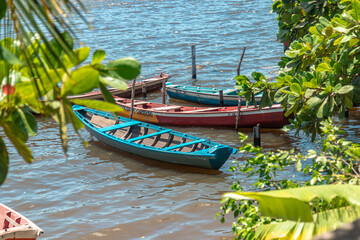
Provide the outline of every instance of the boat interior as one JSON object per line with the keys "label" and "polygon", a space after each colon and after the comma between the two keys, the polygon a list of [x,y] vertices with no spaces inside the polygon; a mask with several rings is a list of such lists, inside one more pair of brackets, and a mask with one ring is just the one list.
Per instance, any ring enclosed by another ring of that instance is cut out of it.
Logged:
{"label": "boat interior", "polygon": [[[226,107],[204,107],[184,106],[168,105],[159,103],[149,102],[137,100],[135,100],[134,103],[134,107],[146,110],[158,111],[163,112],[175,112],[188,113],[205,112],[209,112],[220,111],[218,112],[227,111],[233,111],[237,110],[237,107],[230,106]],[[116,103],[123,106],[130,107],[131,107],[131,99],[121,98],[115,98]],[[243,106],[242,105],[242,109],[247,107]]]}
{"label": "boat interior", "polygon": [[0,211],[0,230],[16,227],[17,227],[26,223],[27,223],[27,221],[17,214],[5,208],[1,208]]}
{"label": "boat interior", "polygon": [[121,121],[105,117],[86,111],[81,110],[80,113],[92,124],[96,127],[98,131],[108,134],[127,141],[151,147],[158,148],[165,150],[172,150],[182,152],[192,152],[210,148],[205,139],[191,139],[184,136],[177,135],[170,129],[159,129],[149,128],[147,124],[143,124],[136,121],[122,122]]}

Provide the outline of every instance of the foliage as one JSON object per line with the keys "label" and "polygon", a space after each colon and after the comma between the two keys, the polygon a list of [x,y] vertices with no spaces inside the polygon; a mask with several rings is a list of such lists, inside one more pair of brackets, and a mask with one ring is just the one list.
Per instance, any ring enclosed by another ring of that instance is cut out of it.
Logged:
{"label": "foliage", "polygon": [[[257,148],[249,144],[245,144],[239,149],[243,154],[248,153],[247,160],[243,162],[235,162],[230,170],[246,174],[246,177],[257,176],[253,186],[257,190],[266,190],[296,188],[304,186],[341,183],[346,184],[359,184],[359,166],[360,148],[358,144],[347,141],[338,136],[343,133],[338,127],[332,125],[331,117],[335,115],[342,119],[346,114],[347,109],[360,102],[359,72],[360,68],[359,58],[360,16],[360,0],[321,0],[317,1],[301,0],[276,0],[273,6],[273,12],[278,13],[279,29],[277,39],[281,42],[289,41],[290,45],[279,63],[279,75],[274,82],[268,80],[260,73],[252,73],[252,80],[242,75],[236,77],[238,91],[247,98],[248,103],[253,100],[255,94],[263,92],[262,100],[259,104],[259,108],[270,105],[274,102],[281,103],[292,124],[285,129],[295,129],[298,136],[302,131],[307,135],[311,135],[313,142],[320,133],[319,150],[310,150],[305,155],[294,150],[263,153],[261,148]],[[217,215],[223,222],[225,214],[233,212],[237,222],[233,224],[233,232],[238,239],[249,239],[267,236],[271,239],[271,233],[277,229],[289,233],[297,223],[283,223],[283,219],[267,217],[260,215],[257,204],[249,200],[242,200],[237,203],[234,199],[224,198],[221,212]],[[328,214],[322,214],[334,207],[343,209],[342,213],[349,213],[348,204],[342,199],[336,199],[331,203],[318,198],[311,202],[311,210],[317,215],[324,225],[331,224],[322,217],[336,217],[336,210]],[[305,180],[301,181],[295,181],[295,176],[282,179],[278,173],[284,169],[290,169],[294,167]],[[243,191],[240,183],[236,181],[231,188],[236,191]],[[255,236],[255,229],[263,233]],[[246,141],[246,136],[241,135],[242,140]],[[312,226],[304,224],[307,228]]]}
{"label": "foliage", "polygon": [[[286,111],[285,115],[294,118],[289,129],[296,129],[297,134],[302,131],[311,136],[314,141],[316,134],[320,133],[320,121],[337,114],[341,118],[345,117],[347,109],[360,102],[360,66],[359,57],[360,17],[358,13],[360,8],[360,0],[324,1],[277,1],[272,8],[279,8],[280,19],[289,17],[288,14],[295,11],[300,11],[302,18],[292,17],[300,20],[293,22],[288,33],[294,36],[293,32],[301,26],[309,29],[300,34],[295,34],[298,38],[293,38],[289,48],[279,63],[279,75],[274,82],[268,81],[259,73],[252,73],[255,81],[251,82],[246,76],[236,76],[237,88],[241,90],[240,94],[251,100],[251,95],[261,91],[265,92],[260,107],[267,106],[274,102],[281,103]],[[299,23],[307,22],[304,26]]]}
{"label": "foliage", "polygon": [[[359,184],[359,171],[360,145],[345,140],[339,136],[344,133],[339,127],[332,124],[331,119],[321,123],[321,127],[322,135],[318,142],[319,146],[318,151],[310,150],[304,155],[294,149],[287,151],[279,150],[276,152],[269,152],[263,153],[261,147],[255,147],[249,143],[245,143],[248,137],[244,134],[240,134],[240,138],[244,144],[240,147],[240,152],[244,154],[245,161],[234,161],[230,170],[246,174],[246,179],[255,176],[256,181],[251,185],[256,190],[260,190],[264,191],[276,189],[280,189],[297,188],[303,186],[307,186],[327,184]],[[233,232],[238,239],[252,239],[255,233],[255,229],[260,226],[272,222],[277,222],[280,220],[261,216],[259,212],[258,207],[254,202],[248,200],[244,200],[239,203],[232,199],[223,198],[222,203],[221,212],[218,213],[217,217],[224,221],[225,214],[232,212],[237,220],[233,227]],[[285,169],[289,170],[295,168],[298,174],[302,174],[305,180],[301,181],[296,181],[294,176],[281,179],[279,173]],[[322,211],[329,209],[329,204],[319,200],[313,203],[313,210]],[[239,182],[235,182],[231,188],[235,191],[244,191]]]}
{"label": "foliage", "polygon": [[318,21],[320,16],[325,18],[329,20],[336,14],[340,14],[344,6],[341,2],[346,2],[348,1],[336,0],[320,0],[316,1],[300,0],[275,0],[272,6],[272,11],[278,14],[277,21],[278,19],[279,30],[277,34],[277,37],[279,41],[284,43],[288,41],[292,42],[302,37],[308,33],[310,27],[314,26]]}
{"label": "foliage", "polygon": [[[125,81],[135,78],[140,72],[140,63],[132,58],[125,58],[116,60],[103,64],[106,54],[103,50],[96,50],[92,56],[92,60],[88,60],[90,49],[86,47],[75,48],[73,33],[69,25],[69,16],[73,11],[83,17],[78,7],[82,8],[81,2],[44,0],[14,0],[10,1],[0,0],[0,21],[4,21],[4,27],[0,29],[0,34],[4,33],[5,37],[0,42],[0,125],[6,136],[15,147],[24,160],[30,163],[34,160],[32,154],[26,143],[29,137],[37,133],[37,121],[33,113],[37,113],[53,117],[59,124],[59,130],[63,149],[66,154],[68,144],[67,135],[68,123],[72,124],[76,132],[82,125],[72,111],[71,106],[72,102],[81,103],[75,100],[69,100],[66,96],[86,93],[96,88],[100,88],[104,98],[107,102],[91,100],[80,102],[86,106],[99,109],[106,109],[113,112],[121,110],[116,104],[106,87],[108,85],[122,90],[126,85]],[[0,184],[4,183],[8,170],[9,158],[5,143],[0,136]]]}
{"label": "foliage", "polygon": [[[318,235],[335,229],[345,223],[350,223],[360,217],[360,196],[358,193],[360,190],[360,186],[348,185],[323,185],[321,186],[315,186],[281,190],[277,190],[265,192],[232,192],[223,194],[225,199],[242,200],[256,200],[259,204],[262,215],[273,218],[280,219],[280,222],[273,222],[270,224],[262,224],[256,229],[254,239],[311,239],[312,236]],[[311,210],[311,205],[320,199],[330,204],[330,208],[324,211],[318,212]],[[343,204],[338,204],[341,200]]]}

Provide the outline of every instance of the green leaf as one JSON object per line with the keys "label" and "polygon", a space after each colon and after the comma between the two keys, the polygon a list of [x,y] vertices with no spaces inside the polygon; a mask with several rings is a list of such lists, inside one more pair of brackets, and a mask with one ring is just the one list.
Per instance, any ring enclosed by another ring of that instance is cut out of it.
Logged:
{"label": "green leaf", "polygon": [[252,76],[254,79],[254,80],[258,81],[266,79],[264,75],[262,73],[258,72],[252,72]]}
{"label": "green leaf", "polygon": [[282,88],[281,88],[276,92],[274,97],[274,101],[279,103],[283,101],[288,95],[281,90],[289,88],[287,86]]}
{"label": "green leaf", "polygon": [[354,90],[354,86],[352,85],[344,85],[346,86],[342,86],[337,92],[336,90],[336,93],[341,94],[345,94],[349,93]]}
{"label": "green leaf", "polygon": [[6,15],[7,7],[7,1],[5,0],[0,0],[0,20]]}
{"label": "green leaf", "polygon": [[341,43],[345,43],[350,41],[354,38],[350,35],[347,35],[343,36],[343,37],[340,42]]}
{"label": "green leaf", "polygon": [[2,138],[0,136],[0,184],[1,186],[4,182],[6,178],[8,172],[9,162],[9,158],[5,143],[4,142]]}
{"label": "green leaf", "polygon": [[104,77],[106,78],[101,78],[100,81],[101,82],[104,84],[109,86],[120,90],[124,90],[128,88],[128,84],[123,80],[115,78],[109,77]]}
{"label": "green leaf", "polygon": [[5,133],[7,137],[8,137],[15,147],[20,156],[22,156],[25,161],[29,163],[33,162],[33,157],[31,152],[30,150],[25,144],[27,137],[23,135],[22,131],[18,125],[17,126],[16,121],[12,121],[14,122],[6,122],[2,124]]}
{"label": "green leaf", "polygon": [[67,98],[64,98],[63,100],[65,104],[65,108],[70,117],[70,119],[74,127],[76,132],[77,132],[77,130],[84,127],[83,123],[81,121],[76,115],[73,111],[71,107],[72,104],[70,102]]}
{"label": "green leaf", "polygon": [[302,169],[302,164],[300,160],[298,162],[297,160],[295,167],[296,165],[296,169],[299,173]]}
{"label": "green leaf", "polygon": [[330,25],[330,23],[327,19],[322,16],[319,17],[319,22],[324,26],[326,27]]}
{"label": "green leaf", "polygon": [[109,73],[110,75],[111,76],[115,78],[120,78],[119,77],[127,80],[131,80],[135,78],[140,74],[141,66],[141,65],[136,59],[132,58],[125,58],[117,60],[116,60],[109,63],[101,69]]}
{"label": "green leaf", "polygon": [[249,83],[250,81],[250,80],[247,76],[243,75],[238,75],[240,76],[236,76],[235,79],[237,83],[237,85],[241,85],[244,83],[242,82]]}
{"label": "green leaf", "polygon": [[360,206],[360,186],[350,185],[328,185],[324,186],[316,186],[297,188],[282,190],[278,190],[263,192],[238,192],[226,193],[222,196],[236,200],[258,200],[262,214],[262,215],[272,217],[280,218],[286,220],[309,222],[313,222],[313,218],[310,207],[309,202],[315,198],[320,198],[327,202],[331,202],[331,200],[337,197],[343,198],[350,204],[356,206]]}
{"label": "green leaf", "polygon": [[68,76],[64,77],[64,85],[62,91],[62,96],[69,95],[74,95],[86,93],[92,90],[98,86],[99,82],[99,76],[100,76],[99,72],[95,69],[89,66],[84,66],[72,72],[70,78]]}
{"label": "green leaf", "polygon": [[23,65],[23,62],[20,60],[19,60],[17,56],[12,53],[4,46],[0,45],[0,60],[6,60],[4,61],[12,65]]}
{"label": "green leaf", "polygon": [[330,71],[331,69],[328,65],[327,63],[321,63],[317,66],[316,71],[323,72]]}
{"label": "green leaf", "polygon": [[292,83],[290,86],[290,90],[298,94],[301,94],[302,90],[301,86],[297,83]]}
{"label": "green leaf", "polygon": [[357,206],[348,206],[350,207],[345,207],[328,210],[317,214],[313,214],[313,219],[314,219],[312,223],[295,221],[273,222],[270,224],[264,224],[259,226],[256,230],[256,239],[260,240],[267,239],[312,239],[313,236],[319,235],[328,232],[333,231],[344,224],[354,222],[360,215],[360,208]]}
{"label": "green leaf", "polygon": [[80,105],[95,109],[108,112],[118,112],[123,111],[123,108],[115,104],[107,102],[96,100],[88,100],[74,99],[70,101],[74,103],[75,104]]}
{"label": "green leaf", "polygon": [[330,107],[329,102],[327,97],[322,103],[317,112],[317,117],[321,119],[321,118],[326,117],[329,111]]}
{"label": "green leaf", "polygon": [[352,10],[349,11],[349,12],[351,16],[355,21],[359,23],[360,19],[360,1],[358,0],[352,0],[351,4],[352,6]]}
{"label": "green leaf", "polygon": [[89,56],[90,48],[88,47],[85,47],[81,48],[74,50],[74,56],[65,55],[64,58],[64,66],[68,69],[80,64],[85,61],[88,57]]}
{"label": "green leaf", "polygon": [[35,116],[30,112],[29,111],[18,108],[17,111],[19,114],[28,134],[34,136],[36,135],[38,128],[37,126],[37,122]]}
{"label": "green leaf", "polygon": [[311,97],[307,102],[307,105],[312,109],[318,106],[323,102],[323,98],[320,98],[316,96],[315,97]]}
{"label": "green leaf", "polygon": [[99,85],[100,83],[100,87],[104,100],[107,102],[113,103],[115,104],[116,103],[113,96],[108,90],[105,85],[100,82]]}
{"label": "green leaf", "polygon": [[93,66],[94,64],[98,64],[100,63],[104,60],[106,56],[106,52],[103,50],[96,50],[93,55],[92,62]]}
{"label": "green leaf", "polygon": [[344,100],[345,106],[349,109],[353,107],[353,103],[352,98],[351,98],[347,95],[345,95]]}

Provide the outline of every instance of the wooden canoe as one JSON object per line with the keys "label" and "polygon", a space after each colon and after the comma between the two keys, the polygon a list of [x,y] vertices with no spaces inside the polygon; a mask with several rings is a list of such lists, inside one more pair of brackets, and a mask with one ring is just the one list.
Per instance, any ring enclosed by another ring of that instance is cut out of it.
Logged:
{"label": "wooden canoe", "polygon": [[0,239],[11,240],[17,240],[15,239],[24,240],[34,240],[43,233],[43,230],[31,221],[19,213],[12,209],[0,203]]}
{"label": "wooden canoe", "polygon": [[169,129],[138,121],[118,116],[118,120],[115,120],[114,116],[110,113],[95,110],[76,105],[73,105],[73,111],[84,124],[86,129],[95,137],[102,142],[118,149],[149,158],[161,161],[172,163],[212,169],[219,169],[225,162],[231,154],[237,151],[233,148],[225,145],[214,143],[208,139],[204,139],[179,132]]}
{"label": "wooden canoe", "polygon": [[[166,83],[166,91],[170,98],[191,102],[203,104],[207,105],[222,106],[238,106],[238,95],[236,89],[226,89],[212,88],[189,86],[177,85],[170,83]],[[263,94],[259,94],[255,96],[255,102],[259,103]],[[244,106],[246,105],[246,99],[242,97],[241,100],[241,105]],[[223,101],[221,103],[220,92],[222,90]]]}
{"label": "wooden canoe", "polygon": [[[161,89],[164,82],[166,82],[170,77],[170,75],[161,73],[161,74],[152,78],[143,80],[135,83],[135,95],[137,95],[142,94],[143,88],[144,86],[147,92],[155,91]],[[68,96],[68,99],[104,99],[100,90],[96,90],[85,94],[79,95]],[[123,90],[119,90],[115,88],[108,88],[109,91],[112,95],[122,97],[131,97],[131,95],[132,83],[129,83],[127,89]]]}
{"label": "wooden canoe", "polygon": [[[237,106],[221,107],[196,107],[186,106],[168,105],[143,101],[134,100],[134,104],[133,119],[150,123],[164,125],[200,126],[225,127],[235,127],[238,108]],[[277,104],[270,107],[265,107],[260,111],[253,106],[248,107],[242,106],[240,112],[238,126],[246,128],[249,127],[253,127],[259,124],[264,128],[280,128],[289,123],[288,118],[285,117],[283,109],[281,105]],[[115,102],[125,110],[118,113],[120,115],[124,117],[129,117],[131,110],[131,100],[129,99],[115,97]]]}

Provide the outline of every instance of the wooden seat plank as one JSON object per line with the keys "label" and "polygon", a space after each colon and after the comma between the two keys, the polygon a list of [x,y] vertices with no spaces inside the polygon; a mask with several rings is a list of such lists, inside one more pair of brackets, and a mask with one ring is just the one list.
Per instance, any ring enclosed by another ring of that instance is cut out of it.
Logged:
{"label": "wooden seat plank", "polygon": [[151,110],[160,111],[171,110],[175,109],[179,109],[182,107],[180,106],[165,106],[167,107],[162,107],[154,108]]}
{"label": "wooden seat plank", "polygon": [[220,107],[215,107],[213,108],[209,108],[199,109],[188,111],[183,111],[183,113],[186,113],[199,112],[212,111],[220,109]]}
{"label": "wooden seat plank", "polygon": [[100,130],[98,131],[105,132],[121,128],[123,128],[139,124],[139,122],[124,122],[126,123],[122,123],[109,126],[97,129]]}
{"label": "wooden seat plank", "polygon": [[128,139],[129,142],[137,141],[138,140],[151,137],[161,134],[167,133],[173,130],[169,129],[165,129],[167,130],[164,130],[153,133],[141,136],[134,138]]}
{"label": "wooden seat plank", "polygon": [[188,142],[172,146],[165,148],[161,149],[164,150],[171,150],[182,147],[187,146],[194,144],[200,143],[206,141],[205,139],[199,139],[199,140]]}

